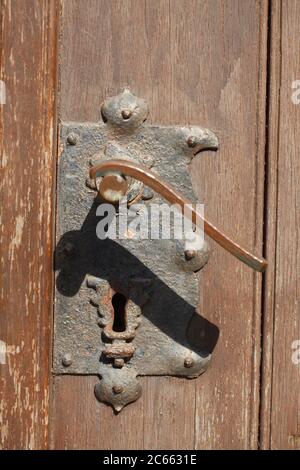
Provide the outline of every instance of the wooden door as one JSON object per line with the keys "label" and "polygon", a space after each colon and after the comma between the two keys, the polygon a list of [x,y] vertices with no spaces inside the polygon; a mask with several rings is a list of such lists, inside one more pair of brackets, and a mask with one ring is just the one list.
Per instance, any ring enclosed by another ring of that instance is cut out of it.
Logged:
{"label": "wooden door", "polygon": [[[111,449],[224,449],[299,448],[299,368],[292,360],[292,343],[300,338],[297,281],[299,277],[297,268],[298,212],[297,176],[300,172],[297,153],[297,107],[291,99],[292,84],[300,75],[297,45],[299,3],[294,0],[74,0],[1,0],[1,7],[1,182],[1,289],[0,338],[1,342],[0,437],[1,448]],[[270,265],[265,277],[252,271],[212,242],[213,254],[199,277],[200,288],[199,309],[202,315],[220,329],[220,335],[208,372],[192,381],[171,377],[143,377],[143,396],[116,416],[111,408],[95,400],[93,389],[98,379],[92,376],[53,376],[51,372],[53,308],[53,263],[56,199],[57,128],[59,121],[98,121],[101,101],[106,97],[117,94],[124,85],[147,100],[151,109],[150,122],[162,124],[196,124],[213,129],[220,140],[220,150],[215,154],[207,151],[194,161],[191,174],[197,196],[205,205],[206,216],[244,246],[258,254],[266,253]]]}

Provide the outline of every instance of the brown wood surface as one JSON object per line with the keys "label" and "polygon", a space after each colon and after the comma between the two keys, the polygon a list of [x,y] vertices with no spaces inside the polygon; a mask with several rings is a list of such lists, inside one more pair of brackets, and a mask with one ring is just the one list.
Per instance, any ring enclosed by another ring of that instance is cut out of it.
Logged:
{"label": "brown wood surface", "polygon": [[0,105],[1,123],[0,149],[1,161],[0,288],[0,341],[6,353],[0,364],[0,449],[30,449],[48,447],[49,362],[52,291],[51,286],[52,242],[52,185],[55,169],[53,146],[56,125],[54,121],[56,62],[56,0],[2,0],[0,4],[1,14],[0,79],[6,83],[6,104]]}
{"label": "brown wood surface", "polygon": [[[250,250],[261,254],[263,214],[265,83],[267,2],[231,0],[226,1],[196,0],[63,0],[62,5],[62,36],[60,82],[60,113],[63,120],[94,121],[99,119],[100,102],[108,95],[113,95],[126,85],[149,102],[151,121],[164,124],[189,123],[211,127],[219,137],[221,145],[217,155],[208,152],[198,157],[193,166],[193,178],[199,197],[205,204],[205,211],[209,219]],[[176,448],[256,448],[258,439],[259,375],[260,349],[261,277],[215,245],[214,252],[201,277],[200,313],[220,328],[220,337],[210,369],[200,378],[193,381],[164,377],[142,378],[143,397],[116,416],[110,407],[97,402],[93,393],[95,377],[56,377],[53,392],[53,408],[51,420],[52,448]]]}
{"label": "brown wood surface", "polygon": [[299,274],[300,259],[299,244],[300,236],[299,227],[300,223],[299,196],[300,161],[299,157],[300,119],[300,104],[294,104],[292,98],[294,91],[292,87],[293,82],[300,79],[299,35],[300,25],[300,2],[296,0],[272,1],[270,98],[268,166],[267,256],[273,264],[266,278],[264,317],[264,349],[262,394],[262,447],[276,449],[300,449],[300,365],[292,362],[292,345],[294,341],[300,340],[300,320],[299,299],[300,295]]}
{"label": "brown wood surface", "polygon": [[[1,44],[0,79],[6,83],[6,104],[0,106],[1,193],[0,262],[0,449],[47,448],[49,420],[51,428],[51,446],[57,448],[155,448],[257,448],[259,439],[262,448],[300,448],[300,386],[299,365],[292,362],[292,343],[300,339],[299,308],[299,235],[298,184],[300,169],[297,151],[300,106],[292,102],[292,83],[300,78],[298,42],[300,7],[299,0],[273,0],[270,8],[268,140],[266,150],[265,255],[269,263],[264,285],[263,308],[261,312],[261,278],[213,243],[214,252],[201,277],[200,312],[221,330],[210,369],[196,381],[165,377],[142,378],[143,397],[116,416],[111,408],[97,402],[93,394],[96,377],[55,377],[52,390],[53,405],[49,419],[50,336],[52,300],[52,210],[55,174],[55,107],[57,22],[58,2],[54,0],[0,0],[0,32]],[[262,246],[264,186],[265,117],[268,1],[250,0],[62,0],[61,34],[60,113],[63,120],[98,120],[101,100],[127,85],[149,102],[152,122],[194,124],[210,127],[219,135],[221,147],[216,155],[206,152],[194,162],[192,175],[200,200],[204,202],[206,216],[244,246],[259,254]],[[260,355],[261,313],[263,318],[263,357],[260,382]]]}

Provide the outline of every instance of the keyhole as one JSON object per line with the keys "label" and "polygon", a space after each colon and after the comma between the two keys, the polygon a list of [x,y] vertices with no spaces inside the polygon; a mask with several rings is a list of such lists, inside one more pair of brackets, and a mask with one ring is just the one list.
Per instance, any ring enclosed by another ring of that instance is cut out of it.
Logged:
{"label": "keyhole", "polygon": [[118,332],[124,332],[126,329],[126,311],[125,306],[126,308],[127,299],[123,294],[119,293],[115,293],[112,298],[112,305],[114,309],[114,314],[113,331]]}

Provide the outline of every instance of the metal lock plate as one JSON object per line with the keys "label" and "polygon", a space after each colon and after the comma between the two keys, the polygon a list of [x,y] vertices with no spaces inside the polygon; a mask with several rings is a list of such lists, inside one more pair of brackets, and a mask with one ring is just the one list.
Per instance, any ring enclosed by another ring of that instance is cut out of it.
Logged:
{"label": "metal lock plate", "polygon": [[[97,237],[96,228],[99,221],[95,182],[87,179],[90,165],[111,158],[135,160],[162,176],[190,200],[196,202],[192,189],[188,166],[196,151],[217,146],[217,140],[213,133],[205,129],[147,125],[143,123],[147,114],[147,104],[126,91],[106,102],[102,109],[105,123],[62,123],[60,130],[60,153],[58,172],[57,226],[55,260],[56,281],[55,296],[55,333],[53,370],[55,374],[96,374],[102,378],[94,391],[98,399],[112,404],[117,411],[140,396],[141,390],[137,375],[172,375],[192,378],[198,376],[206,369],[218,335],[217,328],[195,312],[198,301],[198,281],[196,271],[208,260],[207,246],[192,259],[187,259],[184,254],[184,242],[179,240],[146,239],[142,240],[129,239],[101,240]],[[162,198],[140,184],[132,183],[130,199],[143,205],[163,203]],[[117,309],[121,318],[116,323]],[[131,111],[132,123],[127,116]]]}

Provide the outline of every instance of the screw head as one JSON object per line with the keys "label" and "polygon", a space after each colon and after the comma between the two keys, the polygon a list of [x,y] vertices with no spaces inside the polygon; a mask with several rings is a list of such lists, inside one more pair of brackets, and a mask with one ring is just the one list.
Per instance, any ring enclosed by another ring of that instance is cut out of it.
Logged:
{"label": "screw head", "polygon": [[154,197],[154,193],[150,188],[146,187],[143,190],[142,199],[145,200],[149,200],[153,198]]}
{"label": "screw head", "polygon": [[125,362],[123,358],[115,358],[114,361],[114,367],[118,368],[122,368],[123,367]]}
{"label": "screw head", "polygon": [[68,144],[72,145],[76,145],[78,143],[79,137],[76,133],[72,132],[69,135],[68,133],[67,140]]}
{"label": "screw head", "polygon": [[197,144],[196,138],[193,136],[189,136],[187,140],[187,143],[188,147],[192,148],[196,146]]}
{"label": "screw head", "polygon": [[186,357],[184,361],[184,366],[187,368],[189,368],[193,366],[194,362],[192,358],[190,357]]}
{"label": "screw head", "polygon": [[112,391],[116,394],[119,394],[123,392],[124,390],[124,388],[120,385],[114,385],[112,389],[114,390]]}
{"label": "screw head", "polygon": [[63,357],[62,359],[62,363],[64,367],[68,367],[72,364],[73,360],[72,362],[72,357],[70,353],[66,353]]}
{"label": "screw head", "polygon": [[132,111],[129,109],[123,109],[121,112],[122,116],[124,120],[128,120],[132,115]]}
{"label": "screw head", "polygon": [[194,258],[196,255],[196,251],[194,250],[186,250],[184,254],[185,254],[185,258],[186,260],[190,260]]}

